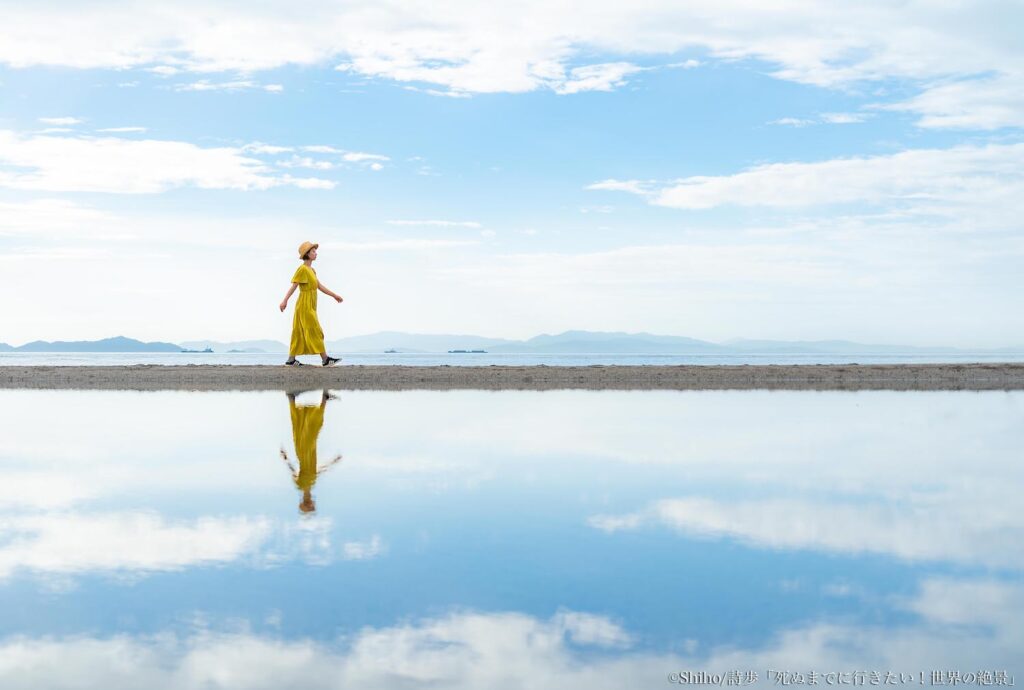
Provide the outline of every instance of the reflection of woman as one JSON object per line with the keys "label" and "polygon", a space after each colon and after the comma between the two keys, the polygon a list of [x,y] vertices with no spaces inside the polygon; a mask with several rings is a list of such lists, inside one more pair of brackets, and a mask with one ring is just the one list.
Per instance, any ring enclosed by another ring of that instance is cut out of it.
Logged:
{"label": "reflection of woman", "polygon": [[318,244],[306,241],[301,244],[298,251],[303,262],[298,268],[292,278],[291,285],[279,307],[282,312],[287,308],[287,304],[292,294],[299,288],[300,294],[295,306],[292,332],[287,365],[299,366],[303,364],[296,359],[296,355],[319,354],[324,366],[335,365],[340,359],[329,356],[326,352],[323,332],[316,313],[318,289],[341,303],[343,299],[320,282],[311,264],[317,257]]}
{"label": "reflection of woman", "polygon": [[318,406],[296,405],[294,393],[287,393],[289,403],[295,453],[299,463],[297,470],[283,448],[280,453],[291,471],[297,488],[303,492],[303,498],[298,508],[306,514],[315,511],[316,507],[311,494],[312,488],[319,475],[341,460],[341,455],[337,456],[323,467],[318,467],[317,452],[317,440],[324,421],[324,414],[327,401],[333,398],[325,389],[322,396],[321,402]]}

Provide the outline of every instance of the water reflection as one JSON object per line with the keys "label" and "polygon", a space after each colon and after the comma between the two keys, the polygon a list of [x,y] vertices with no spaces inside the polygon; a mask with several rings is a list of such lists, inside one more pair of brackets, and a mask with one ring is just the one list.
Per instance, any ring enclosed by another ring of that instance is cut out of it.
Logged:
{"label": "water reflection", "polygon": [[304,513],[313,513],[317,509],[312,494],[312,490],[319,476],[341,461],[342,457],[339,453],[323,466],[319,466],[317,448],[319,435],[324,423],[324,415],[328,401],[338,399],[327,391],[323,390],[319,404],[312,405],[295,403],[298,392],[287,392],[295,453],[298,462],[297,469],[283,447],[279,453],[291,472],[295,485],[302,493],[302,499],[299,505],[299,510]]}
{"label": "water reflection", "polygon": [[[67,686],[61,672],[106,687],[304,687],[430,685],[434,687],[658,687],[669,671],[782,668],[930,670],[934,665],[999,669],[1016,663],[1024,646],[1024,515],[1017,506],[1024,487],[1024,393],[588,392],[350,392],[339,399],[319,390],[289,395],[287,417],[279,393],[0,392],[0,657],[0,688]],[[103,674],[106,657],[138,660],[120,680]],[[344,450],[344,481],[317,479],[339,461]]]}

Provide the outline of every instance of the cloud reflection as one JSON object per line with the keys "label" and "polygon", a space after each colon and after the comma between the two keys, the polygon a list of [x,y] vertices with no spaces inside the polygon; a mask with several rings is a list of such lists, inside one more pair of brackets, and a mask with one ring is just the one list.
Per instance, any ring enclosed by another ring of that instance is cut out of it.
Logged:
{"label": "cloud reflection", "polygon": [[60,574],[88,571],[158,571],[175,570],[190,566],[233,561],[244,554],[255,552],[272,532],[269,520],[259,517],[202,517],[192,520],[168,520],[158,515],[147,513],[54,514],[0,517],[0,578],[20,569]]}
{"label": "cloud reflection", "polygon": [[[927,580],[913,599],[897,604],[913,614],[914,622],[895,627],[857,626],[823,620],[782,631],[763,647],[699,649],[699,643],[677,652],[643,650],[620,624],[604,616],[564,610],[546,619],[515,612],[455,612],[442,617],[364,630],[333,644],[306,639],[290,640],[250,633],[219,633],[206,630],[185,638],[171,633],[145,637],[8,638],[0,643],[0,684],[4,687],[79,687],[84,678],[94,687],[170,689],[211,688],[382,688],[421,687],[468,689],[499,687],[562,690],[566,688],[610,689],[665,686],[667,673],[685,669],[718,672],[740,669],[758,670],[764,686],[767,668],[807,671],[888,670],[914,672],[936,668],[1014,670],[1024,641],[1023,593],[1021,585],[989,580]],[[980,595],[998,607],[974,606]]]}
{"label": "cloud reflection", "polygon": [[651,525],[663,525],[691,536],[711,538],[730,538],[761,547],[779,549],[808,549],[852,554],[877,553],[914,561],[948,561],[969,564],[983,563],[998,567],[1024,568],[1024,553],[1018,548],[1024,532],[1024,515],[1007,505],[1005,510],[979,510],[975,504],[960,497],[945,494],[929,499],[911,494],[900,503],[819,501],[811,499],[760,499],[729,501],[698,497],[673,498],[653,502],[639,512],[615,515],[594,515],[587,520],[590,526],[609,533],[638,529]]}

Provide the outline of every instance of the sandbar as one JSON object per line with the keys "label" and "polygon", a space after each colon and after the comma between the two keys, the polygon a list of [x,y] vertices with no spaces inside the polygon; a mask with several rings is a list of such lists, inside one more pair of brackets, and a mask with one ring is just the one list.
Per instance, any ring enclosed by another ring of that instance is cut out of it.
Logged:
{"label": "sandbar", "polygon": [[584,389],[595,390],[754,390],[1024,390],[1024,363],[980,363],[970,364],[775,365],[585,366],[374,366],[348,365],[328,368],[316,367],[201,365],[75,366],[0,366],[0,389],[68,389],[236,391],[333,389],[347,390],[451,390],[455,389],[518,390]]}

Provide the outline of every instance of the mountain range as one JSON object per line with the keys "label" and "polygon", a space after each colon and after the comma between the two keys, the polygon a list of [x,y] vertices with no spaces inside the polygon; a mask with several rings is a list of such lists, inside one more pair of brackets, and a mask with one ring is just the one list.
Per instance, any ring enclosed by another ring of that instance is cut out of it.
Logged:
{"label": "mountain range", "polygon": [[0,351],[25,352],[73,352],[77,353],[94,352],[180,352],[182,347],[173,343],[159,342],[143,342],[122,336],[94,341],[35,341],[16,347],[0,342]]}
{"label": "mountain range", "polygon": [[[490,353],[556,354],[598,353],[603,354],[822,354],[951,354],[971,352],[1003,353],[1024,352],[1024,347],[970,350],[948,347],[923,347],[858,343],[844,340],[790,341],[736,339],[719,343],[685,337],[641,333],[581,331],[577,330],[554,335],[544,334],[523,341],[468,335],[444,334],[418,334],[388,331],[345,338],[326,343],[328,351],[342,353],[381,353],[389,350],[401,353],[444,353],[450,350],[485,350]],[[214,352],[285,353],[288,345],[274,340],[256,340],[223,342],[207,340],[185,341],[178,344],[165,342],[143,342],[122,336],[95,341],[35,341],[15,348],[0,342],[0,351],[21,352],[172,352],[209,349]]]}

